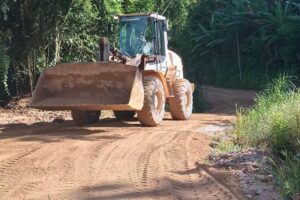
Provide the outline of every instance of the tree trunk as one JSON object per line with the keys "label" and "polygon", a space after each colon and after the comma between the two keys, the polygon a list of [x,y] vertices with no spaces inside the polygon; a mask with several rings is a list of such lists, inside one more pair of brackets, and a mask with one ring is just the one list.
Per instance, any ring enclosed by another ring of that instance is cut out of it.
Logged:
{"label": "tree trunk", "polygon": [[54,44],[55,51],[54,54],[54,65],[55,65],[59,62],[60,58],[60,39],[59,26],[59,22],[57,8],[58,10],[57,5],[57,1],[55,1],[54,6],[55,4],[54,9],[55,7],[54,25],[55,29],[54,30],[54,37],[55,35]]}
{"label": "tree trunk", "polygon": [[60,36],[58,28],[58,24],[56,21],[55,34],[55,49],[54,62],[55,66],[59,61],[60,59]]}
{"label": "tree trunk", "polygon": [[28,59],[27,63],[28,67],[28,84],[27,82],[28,86],[27,86],[31,95],[33,90],[33,85],[32,80],[33,82],[32,78],[33,80],[32,75],[32,70],[33,70],[32,66],[33,64],[32,59],[30,55],[28,55],[27,59]]}
{"label": "tree trunk", "polygon": [[16,63],[13,59],[12,61],[13,71],[14,71],[15,77],[14,83],[15,83],[16,96],[18,97],[20,96],[19,85],[19,77],[20,79],[19,75],[18,66],[17,68]]}
{"label": "tree trunk", "polygon": [[242,74],[241,59],[240,52],[240,48],[239,37],[237,29],[236,31],[236,36],[237,50],[238,63],[239,71],[239,76],[241,82],[242,80]]}

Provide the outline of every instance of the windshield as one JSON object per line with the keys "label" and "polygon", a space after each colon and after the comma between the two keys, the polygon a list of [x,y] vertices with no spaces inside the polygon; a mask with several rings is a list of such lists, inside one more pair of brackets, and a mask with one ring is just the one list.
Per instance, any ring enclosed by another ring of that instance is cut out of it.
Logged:
{"label": "windshield", "polygon": [[153,26],[149,26],[150,20],[147,16],[128,16],[124,17],[120,17],[120,51],[125,54],[130,55],[128,56],[133,57],[139,54],[153,54],[153,47],[154,31]]}

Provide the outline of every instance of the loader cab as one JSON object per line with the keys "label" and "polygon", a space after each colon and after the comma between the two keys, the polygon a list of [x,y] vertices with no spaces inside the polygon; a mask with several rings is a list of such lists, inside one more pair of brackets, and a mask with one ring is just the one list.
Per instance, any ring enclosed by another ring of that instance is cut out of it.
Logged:
{"label": "loader cab", "polygon": [[166,18],[157,14],[149,14],[141,14],[119,15],[119,26],[120,30],[119,39],[119,47],[121,52],[133,58],[138,54],[142,54],[152,56],[160,56],[161,59],[166,57],[167,53],[167,23]]}

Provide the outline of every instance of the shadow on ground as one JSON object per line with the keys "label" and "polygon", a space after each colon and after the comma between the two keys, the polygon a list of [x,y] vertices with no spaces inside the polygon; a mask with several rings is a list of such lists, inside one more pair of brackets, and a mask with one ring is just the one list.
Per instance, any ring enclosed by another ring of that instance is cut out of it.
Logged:
{"label": "shadow on ground", "polygon": [[112,139],[110,140],[119,139],[123,138],[119,135],[111,135],[105,128],[113,127],[117,128],[134,127],[140,127],[140,124],[132,124],[125,122],[121,122],[114,119],[101,119],[98,123],[80,127],[75,125],[72,121],[50,122],[39,122],[28,125],[29,124],[15,124],[13,123],[4,125],[0,125],[0,139],[6,139],[17,138],[21,141],[36,141],[48,143],[49,142],[56,142],[60,140],[65,139],[84,140],[91,141],[103,139]]}
{"label": "shadow on ground", "polygon": [[[200,177],[197,181],[189,182],[188,183],[175,180],[171,180],[170,177],[163,177],[155,181],[158,183],[169,183],[171,184],[161,185],[155,189],[155,187],[142,189],[140,188],[137,190],[132,188],[132,185],[130,185],[119,183],[111,183],[107,184],[86,186],[77,191],[73,191],[74,199],[89,200],[108,200],[143,199],[159,199],[169,197],[176,199],[186,199],[185,195],[190,197],[194,192],[195,188],[197,188],[197,193],[203,194],[203,199],[209,198],[210,199],[215,196],[215,199],[218,199],[218,195],[220,195],[220,191],[217,187],[214,191],[207,191],[207,188],[214,188],[214,182],[210,182],[206,181]],[[200,174],[203,170],[200,166],[196,166],[195,169],[190,170],[183,172],[172,172],[181,175],[196,174],[194,173]],[[228,192],[222,191],[229,199],[239,199],[243,198],[236,194],[234,190],[229,190]],[[222,187],[228,189],[227,185],[219,182]]]}

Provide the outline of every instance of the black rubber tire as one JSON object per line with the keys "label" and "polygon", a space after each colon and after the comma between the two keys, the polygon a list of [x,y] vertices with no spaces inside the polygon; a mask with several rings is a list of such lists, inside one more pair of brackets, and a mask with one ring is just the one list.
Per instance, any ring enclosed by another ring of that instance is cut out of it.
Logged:
{"label": "black rubber tire", "polygon": [[148,76],[150,77],[145,77],[143,80],[144,94],[144,105],[141,111],[138,111],[137,114],[139,120],[144,126],[153,127],[157,126],[158,125],[162,122],[165,112],[165,98],[164,89],[161,81],[157,78],[153,76]]}
{"label": "black rubber tire", "polygon": [[173,85],[174,98],[172,96],[169,100],[170,112],[173,119],[178,120],[187,120],[191,118],[193,109],[193,90],[191,85],[189,81],[184,79],[177,79]]}
{"label": "black rubber tire", "polygon": [[71,113],[71,115],[75,124],[81,126],[83,125],[96,123],[100,120],[99,119],[101,113],[100,111],[96,111],[80,110],[72,110]]}
{"label": "black rubber tire", "polygon": [[135,111],[113,111],[114,114],[117,120],[122,121],[126,121],[134,119],[134,117],[136,113]]}

